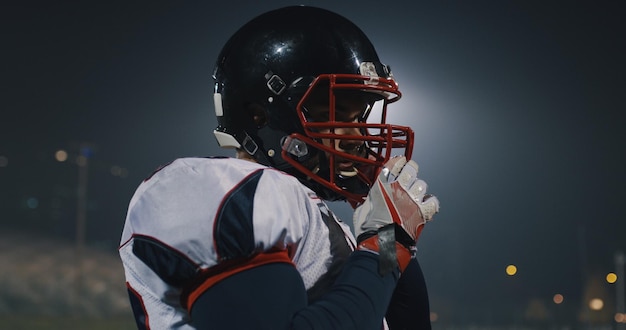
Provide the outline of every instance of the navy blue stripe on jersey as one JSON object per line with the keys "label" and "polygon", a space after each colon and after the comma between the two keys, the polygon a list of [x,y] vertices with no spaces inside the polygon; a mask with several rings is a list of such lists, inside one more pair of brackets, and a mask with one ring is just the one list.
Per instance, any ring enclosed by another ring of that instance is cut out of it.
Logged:
{"label": "navy blue stripe on jersey", "polygon": [[199,266],[192,261],[179,251],[152,237],[140,235],[133,235],[133,253],[141,260],[167,284],[177,287],[181,287],[194,277],[199,270]]}
{"label": "navy blue stripe on jersey", "polygon": [[126,283],[131,307],[136,323],[138,329],[149,329],[148,316],[140,294],[130,286],[128,282]]}
{"label": "navy blue stripe on jersey", "polygon": [[331,263],[328,267],[328,271],[320,277],[314,285],[307,290],[307,294],[309,303],[313,302],[329,291],[331,286],[339,275],[347,259],[352,252],[352,249],[349,245],[344,232],[340,226],[335,220],[334,216],[324,203],[319,203],[318,205],[323,220],[329,231],[328,238],[330,242],[330,247],[332,258]]}
{"label": "navy blue stripe on jersey", "polygon": [[227,260],[240,257],[245,257],[249,256],[254,252],[255,246],[253,227],[254,196],[260,179],[263,173],[263,170],[257,170],[245,178],[226,195],[222,201],[214,223],[214,241],[219,260]]}

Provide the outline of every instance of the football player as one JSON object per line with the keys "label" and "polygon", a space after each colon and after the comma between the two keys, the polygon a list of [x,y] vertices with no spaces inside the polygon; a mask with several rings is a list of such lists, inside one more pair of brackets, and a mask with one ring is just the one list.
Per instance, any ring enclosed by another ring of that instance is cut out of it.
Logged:
{"label": "football player", "polygon": [[[409,127],[386,123],[387,106],[402,96],[388,66],[381,63],[366,34],[346,18],[319,8],[298,6],[282,8],[260,15],[241,27],[227,42],[218,57],[214,74],[214,105],[219,126],[213,131],[220,147],[236,149],[236,158],[180,158],[156,171],[140,185],[131,200],[119,250],[124,266],[132,309],[139,329],[409,329],[430,329],[428,298],[421,270],[414,256],[416,242],[425,222],[438,212],[438,198],[427,194],[425,182],[417,178],[418,165],[410,160],[414,134]],[[354,207],[354,232],[333,214],[324,201],[346,200]]]}

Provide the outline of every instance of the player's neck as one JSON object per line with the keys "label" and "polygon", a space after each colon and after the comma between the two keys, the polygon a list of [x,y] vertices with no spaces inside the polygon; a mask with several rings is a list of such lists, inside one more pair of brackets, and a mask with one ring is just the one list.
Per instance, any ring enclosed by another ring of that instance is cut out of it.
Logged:
{"label": "player's neck", "polygon": [[255,158],[252,157],[249,153],[244,150],[240,149],[237,149],[236,154],[236,158],[238,159],[247,160],[253,162],[257,162]]}

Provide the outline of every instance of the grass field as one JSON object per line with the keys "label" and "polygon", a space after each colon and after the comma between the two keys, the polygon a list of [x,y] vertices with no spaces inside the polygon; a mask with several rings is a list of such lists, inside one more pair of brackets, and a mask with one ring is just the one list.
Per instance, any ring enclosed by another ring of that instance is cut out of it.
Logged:
{"label": "grass field", "polygon": [[75,247],[67,242],[40,237],[34,238],[19,232],[0,230],[0,281],[0,330],[61,330],[117,330],[136,329],[126,291],[123,269],[115,250],[109,251],[86,248],[80,256],[76,252]]}
{"label": "grass field", "polygon": [[0,329],[23,330],[112,330],[135,330],[137,328],[132,317],[118,317],[102,319],[98,318],[55,317],[27,316],[14,316],[0,315]]}

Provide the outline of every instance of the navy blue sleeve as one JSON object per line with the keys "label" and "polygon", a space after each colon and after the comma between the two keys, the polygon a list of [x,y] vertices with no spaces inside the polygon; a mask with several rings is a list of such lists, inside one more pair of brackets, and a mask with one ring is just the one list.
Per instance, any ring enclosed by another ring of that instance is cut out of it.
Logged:
{"label": "navy blue sleeve", "polygon": [[293,265],[284,263],[272,263],[250,269],[224,279],[203,293],[191,307],[191,323],[199,329],[306,329],[379,330],[398,279],[399,274],[396,270],[382,277],[378,272],[378,256],[367,252],[357,251],[352,253],[330,291],[311,304],[307,304],[306,290],[299,274]]}
{"label": "navy blue sleeve", "polygon": [[388,309],[386,317],[390,330],[415,329],[431,329],[429,301],[425,280],[420,266],[417,260],[413,257],[398,282]]}

